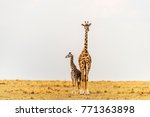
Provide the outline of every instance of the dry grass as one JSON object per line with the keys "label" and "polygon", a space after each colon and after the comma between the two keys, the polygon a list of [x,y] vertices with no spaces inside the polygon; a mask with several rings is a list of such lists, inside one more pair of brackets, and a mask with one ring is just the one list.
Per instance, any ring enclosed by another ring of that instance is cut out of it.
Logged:
{"label": "dry grass", "polygon": [[146,100],[150,99],[150,82],[138,81],[111,81],[93,81],[89,82],[89,89],[91,94],[90,95],[86,95],[72,94],[72,89],[71,82],[69,81],[39,81],[19,80],[0,80],[0,99],[9,100],[57,100],[87,100],[85,99],[92,100],[123,100],[142,99]]}

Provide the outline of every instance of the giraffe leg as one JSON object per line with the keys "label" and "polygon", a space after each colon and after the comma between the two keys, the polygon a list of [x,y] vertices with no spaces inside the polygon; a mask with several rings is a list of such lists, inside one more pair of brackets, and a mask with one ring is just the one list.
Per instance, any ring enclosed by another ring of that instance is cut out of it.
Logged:
{"label": "giraffe leg", "polygon": [[75,95],[77,92],[77,79],[75,79]]}
{"label": "giraffe leg", "polygon": [[79,76],[77,81],[78,89],[78,93],[80,93],[79,90],[80,92],[81,84],[81,76]]}
{"label": "giraffe leg", "polygon": [[75,82],[73,76],[72,78],[72,87],[73,85],[72,94],[76,93],[75,92]]}
{"label": "giraffe leg", "polygon": [[79,76],[77,80],[77,85],[78,91],[77,89],[78,94],[80,94],[81,82],[81,76]]}
{"label": "giraffe leg", "polygon": [[78,91],[80,88],[81,81],[80,76],[77,81],[78,87]]}
{"label": "giraffe leg", "polygon": [[81,70],[81,82],[80,83],[81,87],[80,91],[80,95],[83,95],[84,93],[84,70]]}
{"label": "giraffe leg", "polygon": [[88,89],[88,85],[87,87],[88,83],[88,79],[89,69],[87,65],[86,68],[85,75],[86,73],[85,78],[85,95],[91,94],[90,93]]}

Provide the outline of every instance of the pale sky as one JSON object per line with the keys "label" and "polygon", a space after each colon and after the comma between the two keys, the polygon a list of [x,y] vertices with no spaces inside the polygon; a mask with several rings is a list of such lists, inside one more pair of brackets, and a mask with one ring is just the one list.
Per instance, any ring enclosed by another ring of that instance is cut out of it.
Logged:
{"label": "pale sky", "polygon": [[70,70],[69,59],[64,58],[70,50],[73,53],[75,58],[74,61],[78,68],[78,58],[84,46],[84,30],[81,25],[86,19],[92,24],[90,28],[89,35],[88,48],[92,58],[92,64],[89,76],[89,80],[150,80],[150,6],[150,0],[1,0],[0,3],[0,79],[9,79],[40,80],[70,80]]}

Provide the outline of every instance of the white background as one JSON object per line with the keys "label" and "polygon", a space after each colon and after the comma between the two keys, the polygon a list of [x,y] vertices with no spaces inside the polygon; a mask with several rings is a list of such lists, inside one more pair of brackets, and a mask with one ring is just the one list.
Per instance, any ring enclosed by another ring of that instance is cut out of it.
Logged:
{"label": "white background", "polygon": [[75,55],[75,63],[78,67],[78,57],[84,45],[84,30],[81,24],[84,20],[88,20],[92,23],[89,34],[89,51],[92,57],[92,65],[89,79],[92,80],[149,80],[150,76],[150,13],[149,15],[150,7],[150,1],[146,0],[75,0],[1,0],[0,3],[0,79],[46,79],[50,80],[54,79],[65,80],[70,80],[70,71],[69,60],[65,59],[65,55],[70,51]]}

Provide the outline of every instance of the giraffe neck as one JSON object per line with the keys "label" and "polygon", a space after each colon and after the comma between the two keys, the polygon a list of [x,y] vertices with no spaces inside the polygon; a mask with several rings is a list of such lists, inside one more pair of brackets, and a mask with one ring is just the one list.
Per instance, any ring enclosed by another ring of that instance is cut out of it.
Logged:
{"label": "giraffe neck", "polygon": [[85,35],[84,46],[84,50],[87,51],[88,49],[88,31],[85,31]]}
{"label": "giraffe neck", "polygon": [[73,55],[70,59],[70,65],[72,70],[74,70],[76,67],[73,61]]}

